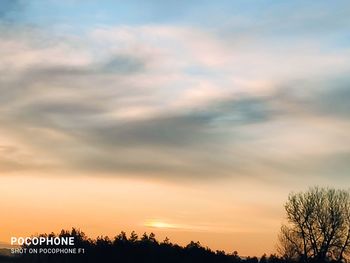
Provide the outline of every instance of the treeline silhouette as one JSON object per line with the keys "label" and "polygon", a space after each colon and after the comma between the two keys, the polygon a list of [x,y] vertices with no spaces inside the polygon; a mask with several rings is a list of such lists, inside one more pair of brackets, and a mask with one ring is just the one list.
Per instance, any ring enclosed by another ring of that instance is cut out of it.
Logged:
{"label": "treeline silhouette", "polygon": [[[0,258],[0,262],[14,262],[47,263],[45,262],[58,263],[102,262],[149,263],[236,263],[240,262],[251,263],[281,263],[287,262],[276,255],[272,255],[268,256],[264,255],[259,259],[256,257],[250,257],[244,258],[239,256],[237,252],[229,253],[222,251],[213,251],[207,247],[203,247],[200,243],[191,241],[187,246],[181,246],[173,243],[167,238],[163,241],[158,241],[153,233],[148,234],[146,233],[139,237],[134,231],[128,237],[124,231],[111,240],[108,236],[100,236],[95,239],[88,238],[83,232],[74,228],[71,231],[63,230],[57,236],[53,233],[49,234],[42,234],[38,237],[58,237],[74,236],[74,247],[84,249],[85,253],[77,254],[31,254],[27,253],[9,257],[4,256]],[[31,248],[62,248],[62,246],[57,246],[53,245],[47,246],[31,245],[22,247],[27,249],[27,251]]]}

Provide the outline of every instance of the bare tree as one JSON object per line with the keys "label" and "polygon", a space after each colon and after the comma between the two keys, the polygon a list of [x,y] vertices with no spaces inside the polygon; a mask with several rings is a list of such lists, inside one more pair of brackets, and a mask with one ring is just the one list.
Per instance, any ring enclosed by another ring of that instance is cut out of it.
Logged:
{"label": "bare tree", "polygon": [[300,260],[306,262],[316,261],[319,262],[324,262],[328,260],[345,261],[349,258],[350,254],[350,192],[345,190],[341,190],[313,187],[306,192],[294,193],[290,194],[285,205],[288,223],[282,226],[279,238],[279,252],[287,259]]}

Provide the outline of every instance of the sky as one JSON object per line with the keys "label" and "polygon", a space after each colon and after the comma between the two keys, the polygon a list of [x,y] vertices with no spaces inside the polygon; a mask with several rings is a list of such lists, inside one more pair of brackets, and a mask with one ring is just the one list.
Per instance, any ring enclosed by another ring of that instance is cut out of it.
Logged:
{"label": "sky", "polygon": [[275,252],[278,232],[285,219],[283,206],[290,192],[305,190],[314,185],[342,188],[349,188],[350,154],[350,5],[348,1],[159,1],[31,0],[2,0],[0,4],[0,204],[5,213],[0,220],[0,241],[6,243],[12,236],[55,231],[65,228],[79,227],[89,235],[116,235],[119,231],[155,232],[159,240],[169,236],[171,241],[182,244],[199,240],[203,245],[229,252],[236,250],[242,255],[258,255]]}

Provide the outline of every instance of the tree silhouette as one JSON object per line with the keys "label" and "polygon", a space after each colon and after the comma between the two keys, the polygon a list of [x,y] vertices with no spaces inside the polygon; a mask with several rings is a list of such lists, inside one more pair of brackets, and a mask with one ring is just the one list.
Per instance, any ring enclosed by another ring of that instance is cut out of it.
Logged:
{"label": "tree silhouette", "polygon": [[[85,262],[104,262],[151,263],[176,263],[180,262],[187,263],[227,263],[250,262],[258,262],[253,257],[254,261],[244,261],[239,257],[237,251],[233,254],[227,254],[223,251],[213,251],[208,248],[203,247],[199,242],[191,242],[184,247],[173,243],[167,238],[162,242],[158,241],[154,233],[149,234],[145,233],[139,238],[137,234],[133,231],[128,238],[126,233],[123,231],[112,240],[107,236],[99,236],[95,239],[88,238],[81,230],[73,228],[71,231],[63,230],[57,235],[53,233],[38,235],[46,237],[62,237],[73,236],[75,241],[75,246],[84,249],[85,254],[25,254],[15,257],[0,257],[0,262],[43,263],[49,262],[56,263],[63,263],[72,262],[76,263]],[[28,248],[61,248],[63,247],[52,245],[30,245],[23,247]]]}
{"label": "tree silhouette", "polygon": [[259,261],[259,263],[268,263],[267,255],[265,254],[263,254]]}
{"label": "tree silhouette", "polygon": [[[184,247],[171,242],[168,237],[162,241],[158,241],[154,233],[139,235],[133,231],[128,235],[123,231],[111,239],[107,236],[99,236],[95,239],[88,238],[80,229],[62,230],[59,234],[51,233],[38,235],[38,237],[74,237],[74,246],[85,253],[52,254],[48,253],[30,253],[13,256],[0,255],[0,262],[35,263],[82,263],[108,262],[144,263],[262,263],[292,263],[313,262],[317,263],[330,262],[346,262],[350,257],[350,191],[314,187],[305,192],[291,193],[285,205],[287,216],[287,224],[282,225],[279,237],[279,250],[281,257],[273,254],[268,257],[265,253],[260,259],[256,257],[240,257],[238,252],[228,253],[220,250],[214,251],[207,247],[203,247],[199,241],[192,241]],[[52,244],[48,245],[31,245],[22,246],[28,249],[62,249],[62,246]]]}
{"label": "tree silhouette", "polygon": [[281,232],[279,238],[279,249],[283,256],[288,260],[299,260],[303,262],[326,262],[332,260],[340,262],[348,258],[350,251],[350,195],[349,191],[315,187],[305,192],[293,193],[289,195],[285,208],[287,214],[288,224],[281,227]]}

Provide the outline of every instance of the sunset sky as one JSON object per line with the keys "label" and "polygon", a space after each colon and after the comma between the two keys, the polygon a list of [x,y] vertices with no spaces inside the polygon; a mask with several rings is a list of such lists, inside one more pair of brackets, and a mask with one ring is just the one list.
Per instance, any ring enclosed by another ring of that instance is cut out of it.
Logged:
{"label": "sunset sky", "polygon": [[10,237],[79,227],[90,236],[105,235],[112,237],[121,231],[154,232],[159,239],[169,237],[171,241],[183,244],[198,240],[205,246],[230,252],[237,250],[240,255],[258,255],[275,252],[277,235],[281,224],[285,219],[283,207],[289,192],[303,190],[315,185],[348,188],[350,181],[350,1],[259,1],[163,1],[31,0],[0,0],[0,207],[0,244],[9,242]]}

